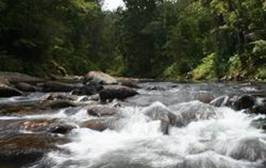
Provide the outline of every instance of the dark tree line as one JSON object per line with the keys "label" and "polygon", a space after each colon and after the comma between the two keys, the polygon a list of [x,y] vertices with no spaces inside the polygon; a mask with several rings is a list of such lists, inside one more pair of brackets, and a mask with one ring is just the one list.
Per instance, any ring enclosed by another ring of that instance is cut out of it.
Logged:
{"label": "dark tree line", "polygon": [[115,11],[105,11],[101,10],[102,1],[96,0],[27,0],[23,1],[15,0],[0,0],[0,70],[11,71],[19,71],[41,75],[46,75],[51,73],[72,74],[81,74],[91,70],[97,69],[118,75],[178,79],[222,79],[266,79],[266,2],[262,0],[139,0],[124,0],[125,8],[120,8]]}

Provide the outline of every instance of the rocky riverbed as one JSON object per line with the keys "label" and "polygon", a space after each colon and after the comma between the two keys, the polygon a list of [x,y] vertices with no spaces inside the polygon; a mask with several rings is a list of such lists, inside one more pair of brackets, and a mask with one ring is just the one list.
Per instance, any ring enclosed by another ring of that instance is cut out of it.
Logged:
{"label": "rocky riverbed", "polygon": [[158,82],[150,80],[144,80],[129,78],[118,78],[99,72],[93,71],[83,76],[69,76],[65,77],[53,76],[49,79],[43,79],[23,74],[6,72],[0,72],[0,168],[17,168],[21,167],[34,168],[156,168],[243,168],[262,168],[266,167],[266,109],[266,85],[262,83],[190,83]]}

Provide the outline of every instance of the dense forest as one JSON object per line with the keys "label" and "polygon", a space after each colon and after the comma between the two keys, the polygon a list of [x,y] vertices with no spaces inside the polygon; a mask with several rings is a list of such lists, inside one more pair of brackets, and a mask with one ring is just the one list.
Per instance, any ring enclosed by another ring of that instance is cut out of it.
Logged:
{"label": "dense forest", "polygon": [[102,9],[103,2],[99,0],[0,0],[0,71],[15,71],[42,76],[49,76],[49,74],[83,74],[91,70],[100,70],[112,74],[120,76],[142,77],[180,80],[184,79],[203,80],[223,79],[228,80],[243,80],[247,79],[266,80],[266,0],[124,0],[125,6],[113,11],[106,11]]}

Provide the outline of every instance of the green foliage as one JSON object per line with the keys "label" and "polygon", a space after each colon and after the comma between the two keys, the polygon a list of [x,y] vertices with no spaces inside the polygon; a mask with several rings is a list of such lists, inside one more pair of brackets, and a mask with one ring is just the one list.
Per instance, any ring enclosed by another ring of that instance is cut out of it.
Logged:
{"label": "green foliage", "polygon": [[[22,71],[33,74],[57,73],[58,72],[51,62],[53,60],[58,63],[70,73],[81,74],[97,68],[101,64],[99,60],[104,55],[111,54],[105,49],[109,46],[104,44],[111,41],[104,41],[102,34],[103,29],[104,15],[99,5],[101,1],[75,0],[64,1],[58,0],[29,0],[25,1],[13,0],[0,0],[0,53],[5,50],[5,56],[11,60],[15,60],[19,65]],[[0,70],[17,71],[17,68],[5,68],[3,60],[0,63]],[[14,61],[9,62],[13,64]]]}
{"label": "green foliage", "polygon": [[255,74],[255,79],[260,80],[266,80],[266,67],[265,66],[263,67],[258,68]]}
{"label": "green foliage", "polygon": [[194,80],[207,80],[214,79],[216,75],[216,67],[215,60],[216,56],[213,52],[212,54],[210,54],[206,57],[202,59],[202,63],[197,66],[192,72],[192,76]]}
{"label": "green foliage", "polygon": [[228,70],[226,76],[227,78],[232,79],[237,79],[240,75],[241,77],[241,73],[243,73],[242,70],[243,69],[242,64],[240,58],[240,56],[238,55],[234,55],[236,56],[231,57],[228,62]]}
{"label": "green foliage", "polygon": [[0,70],[9,71],[18,71],[40,75],[47,75],[51,73],[66,74],[84,74],[91,70],[101,70],[113,74],[140,77],[148,77],[173,79],[192,78],[197,80],[201,79],[208,80],[221,78],[226,79],[265,79],[266,47],[266,4],[264,0],[180,0],[176,1],[162,0],[124,0],[125,9],[120,8],[113,12],[101,10],[102,0],[16,0],[0,0]]}
{"label": "green foliage", "polygon": [[162,78],[171,79],[176,79],[176,80],[180,79],[179,68],[178,64],[176,63],[175,63],[171,65],[165,69],[162,75]]}

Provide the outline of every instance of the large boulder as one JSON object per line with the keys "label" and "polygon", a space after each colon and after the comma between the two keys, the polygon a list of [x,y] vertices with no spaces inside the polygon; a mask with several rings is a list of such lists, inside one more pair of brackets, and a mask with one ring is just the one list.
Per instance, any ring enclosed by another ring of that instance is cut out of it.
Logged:
{"label": "large boulder", "polygon": [[99,92],[100,98],[103,101],[117,99],[121,100],[125,99],[129,97],[135,96],[135,95],[139,93],[133,89],[125,86],[115,85],[111,85],[109,86],[105,86],[104,89]]}
{"label": "large boulder", "polygon": [[91,81],[92,81],[103,84],[117,84],[117,80],[113,77],[105,73],[98,71],[93,71],[89,72],[89,73],[85,75],[85,79]]}
{"label": "large boulder", "polygon": [[7,85],[3,84],[0,83],[0,97],[7,97],[20,96],[24,94],[20,91]]}

